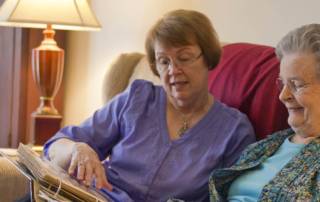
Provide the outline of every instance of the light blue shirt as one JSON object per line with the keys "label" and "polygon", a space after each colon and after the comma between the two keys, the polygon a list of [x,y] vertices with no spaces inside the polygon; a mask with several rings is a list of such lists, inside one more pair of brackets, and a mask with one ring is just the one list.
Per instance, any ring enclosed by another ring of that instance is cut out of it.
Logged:
{"label": "light blue shirt", "polygon": [[228,196],[228,201],[233,202],[255,202],[257,201],[262,190],[265,185],[276,176],[276,175],[294,156],[298,154],[305,145],[303,144],[296,144],[291,142],[288,137],[284,142],[275,153],[275,154],[270,157],[265,161],[256,169],[249,171],[242,175],[237,178],[232,183],[229,189]]}
{"label": "light blue shirt", "polygon": [[193,201],[209,201],[208,184],[209,176],[213,169],[230,166],[234,163],[247,144],[254,142],[254,132],[246,116],[237,110],[216,101],[209,111],[195,126],[190,129],[179,139],[171,141],[168,134],[166,115],[166,93],[162,87],[153,85],[149,82],[139,80],[134,82],[126,91],[119,95],[79,126],[69,126],[62,129],[45,145],[45,152],[53,141],[63,137],[88,143],[98,154],[101,160],[110,155],[110,160],[104,163],[108,180],[114,187],[113,191],[104,190],[106,195],[113,201],[126,202],[134,201],[161,202],[173,197]]}

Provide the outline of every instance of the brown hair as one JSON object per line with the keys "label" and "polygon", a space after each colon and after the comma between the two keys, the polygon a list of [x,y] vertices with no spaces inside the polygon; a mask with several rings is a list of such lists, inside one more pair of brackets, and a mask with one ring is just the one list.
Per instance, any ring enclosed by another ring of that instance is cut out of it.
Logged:
{"label": "brown hair", "polygon": [[200,48],[204,57],[205,61],[209,68],[209,70],[213,69],[219,62],[221,54],[221,48],[219,40],[217,34],[212,25],[209,19],[203,14],[199,12],[190,10],[175,10],[166,14],[159,20],[156,23],[150,30],[147,36],[146,40],[145,45],[148,61],[152,70],[154,74],[159,76],[156,68],[155,61],[155,54],[154,45],[156,41],[158,41],[163,44],[167,46],[176,46],[190,45],[196,43]]}

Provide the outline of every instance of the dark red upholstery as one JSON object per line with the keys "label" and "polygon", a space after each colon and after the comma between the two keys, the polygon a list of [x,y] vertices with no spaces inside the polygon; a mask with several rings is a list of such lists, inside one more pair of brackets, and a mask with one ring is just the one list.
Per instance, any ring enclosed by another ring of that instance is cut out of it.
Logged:
{"label": "dark red upholstery", "polygon": [[258,139],[262,139],[273,132],[283,129],[288,128],[287,120],[288,114],[284,106],[278,99],[279,91],[276,85],[276,79],[278,78],[279,70],[279,62],[274,53],[274,48],[266,46],[243,43],[237,43],[235,44],[230,44],[223,47],[223,52],[221,60],[218,66],[210,72],[209,79],[209,90],[216,98],[230,106],[234,107],[247,114],[254,127]]}

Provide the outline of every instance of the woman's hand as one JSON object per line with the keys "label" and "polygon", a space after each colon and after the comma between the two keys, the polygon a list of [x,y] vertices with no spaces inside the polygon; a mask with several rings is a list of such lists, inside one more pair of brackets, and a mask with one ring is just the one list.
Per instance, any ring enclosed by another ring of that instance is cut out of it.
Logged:
{"label": "woman's hand", "polygon": [[85,185],[90,186],[94,178],[95,180],[96,186],[99,190],[100,189],[104,187],[111,191],[112,189],[112,185],[107,181],[104,168],[96,153],[90,146],[85,143],[77,143],[79,142],[75,143],[72,149],[72,153],[70,165],[68,169],[68,173],[71,175],[76,174],[77,179],[83,182]]}

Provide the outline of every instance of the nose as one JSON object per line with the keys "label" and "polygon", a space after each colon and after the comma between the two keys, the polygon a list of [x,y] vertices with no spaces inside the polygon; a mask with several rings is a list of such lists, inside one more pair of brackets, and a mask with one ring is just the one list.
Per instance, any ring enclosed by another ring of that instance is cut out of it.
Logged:
{"label": "nose", "polygon": [[280,101],[284,103],[285,102],[290,100],[293,99],[293,94],[290,89],[289,89],[287,85],[284,85],[279,95],[279,97]]}
{"label": "nose", "polygon": [[178,66],[180,65],[177,65],[175,61],[172,61],[169,65],[168,69],[169,71],[169,75],[179,74],[182,73],[182,69]]}

